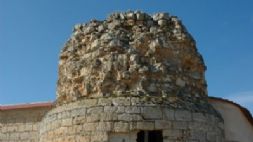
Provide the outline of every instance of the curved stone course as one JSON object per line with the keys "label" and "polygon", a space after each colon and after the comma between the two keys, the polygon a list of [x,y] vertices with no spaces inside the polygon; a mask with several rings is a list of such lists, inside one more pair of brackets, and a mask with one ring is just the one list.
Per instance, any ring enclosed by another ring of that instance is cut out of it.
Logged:
{"label": "curved stone course", "polygon": [[111,133],[120,133],[127,134],[132,133],[136,135],[139,130],[163,130],[163,134],[164,142],[171,141],[189,141],[222,142],[224,137],[223,130],[223,120],[213,114],[194,112],[182,109],[173,109],[165,105],[159,104],[141,103],[139,97],[119,97],[114,99],[108,98],[101,98],[87,99],[67,104],[63,106],[59,106],[49,112],[42,121],[40,127],[40,142],[108,142]]}

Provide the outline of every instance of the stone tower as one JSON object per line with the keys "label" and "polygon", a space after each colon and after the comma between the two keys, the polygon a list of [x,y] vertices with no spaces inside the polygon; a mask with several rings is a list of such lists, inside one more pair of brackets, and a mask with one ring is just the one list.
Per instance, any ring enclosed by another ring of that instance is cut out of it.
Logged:
{"label": "stone tower", "polygon": [[41,123],[40,130],[40,142],[172,142],[224,142],[223,120],[207,101],[207,87],[204,75],[206,68],[203,61],[202,56],[198,53],[194,39],[190,35],[177,17],[164,13],[158,13],[152,16],[142,12],[134,12],[130,11],[123,13],[115,13],[111,15],[104,21],[93,20],[85,24],[76,25],[74,29],[73,34],[67,42],[61,52],[59,64],[59,76],[57,88],[57,98],[56,107],[49,112],[44,118]]}

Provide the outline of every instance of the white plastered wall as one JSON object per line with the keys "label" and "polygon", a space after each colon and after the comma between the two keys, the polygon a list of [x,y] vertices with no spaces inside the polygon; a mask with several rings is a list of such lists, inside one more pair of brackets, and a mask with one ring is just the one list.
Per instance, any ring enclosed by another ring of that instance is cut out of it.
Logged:
{"label": "white plastered wall", "polygon": [[216,110],[220,112],[224,120],[225,139],[227,141],[231,141],[236,142],[234,141],[243,142],[253,142],[253,128],[252,124],[248,121],[246,117],[243,113],[238,106],[234,105],[234,104],[223,101],[215,100],[210,101],[210,102]]}

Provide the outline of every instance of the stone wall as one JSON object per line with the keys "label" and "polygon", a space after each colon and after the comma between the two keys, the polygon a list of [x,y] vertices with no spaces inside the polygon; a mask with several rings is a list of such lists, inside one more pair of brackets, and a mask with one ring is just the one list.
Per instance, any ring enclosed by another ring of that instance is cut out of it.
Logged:
{"label": "stone wall", "polygon": [[136,141],[137,132],[141,130],[162,130],[163,134],[164,142],[174,141],[181,142],[187,141],[210,142],[223,142],[224,135],[223,132],[223,123],[222,119],[213,114],[196,112],[193,112],[181,109],[174,109],[166,105],[153,103],[148,101],[142,102],[139,97],[117,97],[113,98],[97,98],[81,100],[61,106],[59,106],[49,112],[43,119],[40,125],[40,142],[111,142],[110,138],[114,135],[128,136],[131,137],[130,142]]}
{"label": "stone wall", "polygon": [[0,142],[38,142],[39,138],[39,134],[38,132],[39,128],[39,124],[43,116],[44,116],[47,111],[51,109],[51,107],[36,107],[34,106],[30,108],[16,108],[18,109],[12,108],[10,109],[0,110]]}

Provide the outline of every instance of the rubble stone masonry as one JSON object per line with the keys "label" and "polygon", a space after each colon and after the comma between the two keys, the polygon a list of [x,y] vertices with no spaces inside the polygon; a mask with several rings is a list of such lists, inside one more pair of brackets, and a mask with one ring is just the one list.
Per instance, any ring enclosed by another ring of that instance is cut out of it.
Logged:
{"label": "rubble stone masonry", "polygon": [[125,96],[134,96],[150,98],[160,98],[172,105],[175,101],[175,107],[181,107],[195,109],[196,104],[201,106],[197,109],[210,110],[202,107],[207,107],[207,97],[206,82],[204,76],[205,66],[202,57],[198,52],[193,39],[184,27],[179,19],[166,13],[158,13],[153,16],[140,12],[130,12],[123,13],[115,13],[111,15],[104,21],[93,20],[88,23],[76,25],[72,35],[65,45],[60,54],[58,83],[57,96],[57,103],[59,105],[85,98]]}

